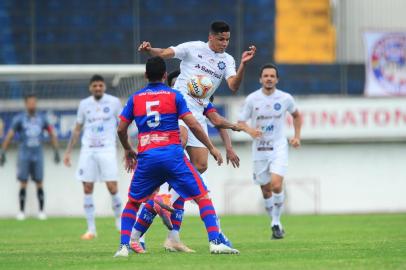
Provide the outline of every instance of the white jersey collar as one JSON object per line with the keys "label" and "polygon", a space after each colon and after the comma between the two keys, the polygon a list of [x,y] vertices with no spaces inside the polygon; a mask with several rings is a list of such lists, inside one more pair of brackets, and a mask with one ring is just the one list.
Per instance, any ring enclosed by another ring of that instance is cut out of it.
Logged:
{"label": "white jersey collar", "polygon": [[270,95],[266,95],[264,92],[262,87],[261,86],[260,91],[262,95],[263,96],[269,98],[270,97],[274,97],[276,94],[278,90],[278,89],[275,88],[275,91]]}
{"label": "white jersey collar", "polygon": [[102,97],[98,100],[92,95],[92,100],[97,103],[98,103],[102,102],[105,98],[106,94],[104,93]]}

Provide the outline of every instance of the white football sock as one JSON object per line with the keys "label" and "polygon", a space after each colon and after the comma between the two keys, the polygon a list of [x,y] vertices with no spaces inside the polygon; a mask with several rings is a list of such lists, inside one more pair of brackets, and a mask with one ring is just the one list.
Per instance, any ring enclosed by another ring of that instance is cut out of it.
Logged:
{"label": "white football sock", "polygon": [[122,202],[120,197],[117,192],[116,194],[112,195],[111,194],[112,200],[112,207],[116,221],[116,226],[118,230],[121,230],[121,220],[122,206]]}
{"label": "white football sock", "polygon": [[94,233],[95,234],[96,233],[95,216],[95,207],[93,202],[93,198],[92,194],[85,194],[84,197],[84,209],[86,217],[88,228],[88,232]]}
{"label": "white football sock", "polygon": [[271,198],[264,199],[265,207],[265,209],[271,219],[272,219],[273,202],[273,197],[269,197]]}
{"label": "white football sock", "polygon": [[[141,232],[133,228],[132,233],[131,231],[131,235],[130,237],[131,241],[137,241],[144,242],[144,234],[141,239]],[[143,241],[140,240],[143,239]]]}
{"label": "white football sock", "polygon": [[140,237],[139,241],[143,243],[145,243],[145,233]]}
{"label": "white football sock", "polygon": [[273,200],[272,219],[272,226],[276,225],[280,225],[278,226],[282,227],[280,220],[283,208],[284,198],[284,193],[283,191],[279,193],[273,193],[273,197],[272,195]]}
{"label": "white football sock", "polygon": [[[130,238],[132,242],[133,241],[139,240],[141,242],[145,242],[145,233],[141,238],[141,232],[137,231],[133,226]],[[142,210],[145,205],[145,203],[142,203],[139,208],[138,212],[137,213],[137,220]]]}
{"label": "white football sock", "polygon": [[168,237],[169,239],[176,242],[180,242],[180,238],[179,231],[175,230],[171,230],[170,232],[169,230]]}

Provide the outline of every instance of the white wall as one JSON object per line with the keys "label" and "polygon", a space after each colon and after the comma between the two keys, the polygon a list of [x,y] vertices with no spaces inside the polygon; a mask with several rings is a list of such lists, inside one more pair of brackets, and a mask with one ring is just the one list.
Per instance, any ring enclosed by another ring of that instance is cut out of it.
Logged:
{"label": "white wall", "polygon": [[365,56],[362,32],[369,29],[384,30],[406,31],[406,21],[404,18],[404,12],[406,9],[406,1],[402,0],[388,0],[384,1],[380,0],[331,0],[335,7],[335,24],[337,28],[337,49],[338,61],[350,63],[364,63]]}
{"label": "white wall", "polygon": [[[286,180],[287,194],[286,211],[293,213],[340,213],[406,211],[406,174],[405,163],[406,143],[331,144],[304,144],[300,150],[291,149],[289,170]],[[250,144],[239,144],[235,148],[241,159],[241,166],[238,170],[228,166],[217,167],[214,161],[210,160],[207,182],[212,194],[218,213],[263,213],[263,205],[259,188],[251,183],[251,167]],[[45,175],[46,209],[49,215],[56,216],[82,216],[82,194],[81,185],[74,178],[74,168],[67,168],[62,165],[57,166],[52,163],[52,151],[47,149],[45,155]],[[0,167],[0,179],[2,183],[0,191],[0,217],[14,216],[18,210],[18,184],[15,179],[16,149],[11,149],[8,153],[8,161],[5,167]],[[98,215],[111,215],[111,201],[106,189],[102,184],[97,184],[95,191],[96,211]],[[36,214],[37,208],[37,200],[32,183],[28,189],[27,214]],[[120,178],[120,193],[125,200],[130,177],[121,169]],[[197,210],[195,205],[188,203],[187,212],[196,214]],[[73,153],[73,160],[77,161],[78,150]]]}

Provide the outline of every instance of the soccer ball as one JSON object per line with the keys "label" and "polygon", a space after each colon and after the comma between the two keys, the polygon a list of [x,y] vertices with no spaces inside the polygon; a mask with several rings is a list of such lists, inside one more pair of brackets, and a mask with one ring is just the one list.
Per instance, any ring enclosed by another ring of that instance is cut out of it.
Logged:
{"label": "soccer ball", "polygon": [[189,93],[192,96],[198,98],[205,98],[210,91],[212,90],[213,86],[213,84],[210,78],[204,75],[193,75],[189,80],[187,84]]}

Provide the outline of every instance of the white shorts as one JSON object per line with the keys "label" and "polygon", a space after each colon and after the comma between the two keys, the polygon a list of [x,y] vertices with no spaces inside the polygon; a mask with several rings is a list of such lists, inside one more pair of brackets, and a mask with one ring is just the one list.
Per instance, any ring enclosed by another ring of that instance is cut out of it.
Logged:
{"label": "white shorts", "polygon": [[[187,132],[188,136],[186,146],[197,147],[201,147],[206,148],[206,147],[202,142],[198,140],[185,123],[181,120],[179,120],[179,125],[184,127],[187,129],[188,133]],[[198,121],[201,125],[207,136],[208,134],[208,129],[207,124],[205,120],[203,122],[201,119],[197,118]]]}
{"label": "white shorts", "polygon": [[253,179],[254,183],[262,186],[267,184],[271,182],[271,174],[275,174],[279,175],[283,177],[286,175],[288,163],[288,154],[287,147],[282,147],[284,148],[278,150],[274,153],[270,159],[266,160],[255,160],[253,166]]}
{"label": "white shorts", "polygon": [[[201,125],[207,136],[208,134],[208,129],[207,125],[206,118],[203,114],[204,110],[204,105],[195,100],[194,98],[188,95],[184,95],[187,105],[189,109],[192,113],[193,115]],[[179,120],[179,126],[183,126],[187,129],[188,133],[188,140],[186,144],[186,146],[197,147],[201,147],[206,148],[204,144],[199,141],[190,130],[185,123],[181,120]]]}
{"label": "white shorts", "polygon": [[81,151],[78,164],[78,169],[76,175],[78,180],[84,182],[94,182],[117,181],[118,177],[117,178],[118,171],[117,164],[116,149],[112,148],[111,150],[99,151],[88,151],[90,150]]}

